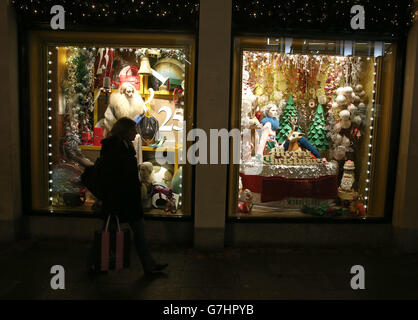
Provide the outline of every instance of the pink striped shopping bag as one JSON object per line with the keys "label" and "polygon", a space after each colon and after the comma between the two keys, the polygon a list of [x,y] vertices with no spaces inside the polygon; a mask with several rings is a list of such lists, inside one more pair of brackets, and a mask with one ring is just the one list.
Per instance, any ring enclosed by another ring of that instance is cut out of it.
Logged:
{"label": "pink striped shopping bag", "polygon": [[97,269],[101,271],[117,270],[129,267],[130,261],[130,229],[125,229],[121,230],[118,217],[115,215],[117,226],[117,230],[109,230],[109,225],[112,215],[109,214],[104,230],[95,232],[96,263],[95,264]]}

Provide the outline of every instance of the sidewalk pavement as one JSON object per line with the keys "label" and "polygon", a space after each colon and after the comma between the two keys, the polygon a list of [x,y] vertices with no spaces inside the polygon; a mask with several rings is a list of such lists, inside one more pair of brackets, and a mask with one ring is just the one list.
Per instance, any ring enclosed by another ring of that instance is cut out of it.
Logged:
{"label": "sidewalk pavement", "polygon": [[[402,254],[391,249],[321,248],[228,248],[215,252],[203,251],[186,247],[155,245],[151,246],[153,252],[158,261],[170,263],[168,269],[163,275],[148,277],[144,276],[137,255],[132,252],[130,269],[111,272],[107,275],[91,277],[86,273],[85,263],[90,243],[66,240],[25,240],[8,246],[0,245],[0,300],[21,299],[33,299],[37,300],[50,299],[132,299],[207,300],[226,299],[243,300],[247,299],[280,300],[309,299],[418,299],[418,254]],[[362,265],[365,270],[365,290],[352,290],[350,286],[351,275],[350,270],[353,265]],[[52,290],[50,284],[52,276],[50,270],[53,265],[62,265],[65,269],[65,290]]]}

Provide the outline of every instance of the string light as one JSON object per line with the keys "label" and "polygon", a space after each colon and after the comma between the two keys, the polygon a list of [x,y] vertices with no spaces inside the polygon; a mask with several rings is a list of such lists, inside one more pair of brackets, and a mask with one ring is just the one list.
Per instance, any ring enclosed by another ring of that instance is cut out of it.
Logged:
{"label": "string light", "polygon": [[[277,21],[286,22],[286,29],[326,30],[331,26],[336,30],[352,31],[349,19],[351,17],[350,9],[356,2],[355,0],[330,2],[298,0],[284,0],[279,4],[274,0],[258,1],[233,0],[232,7],[232,13],[234,25],[241,29],[263,29],[268,30],[277,29]],[[144,26],[161,25],[162,18],[169,24],[182,22],[193,27],[197,19],[200,5],[198,0],[187,0],[178,4],[171,0],[162,0],[158,1],[152,0],[143,1],[121,0],[105,0],[95,1],[73,0],[69,2],[64,2],[65,10],[71,18],[68,22],[79,24],[88,20],[88,24],[97,23],[103,24],[107,22],[114,23],[116,17],[124,16],[124,23],[137,23],[144,20]],[[409,0],[400,4],[398,0],[390,0],[378,2],[371,0],[363,0],[361,4],[367,12],[373,13],[367,18],[367,31],[385,33],[393,37],[401,35],[405,26],[411,25],[418,12],[412,4],[414,0]],[[18,12],[26,18],[31,17],[36,21],[49,22],[51,18],[49,10],[45,10],[44,4],[40,1],[12,0],[12,4]],[[320,14],[311,14],[314,12],[320,12]]]}
{"label": "string light", "polygon": [[[47,106],[48,106],[47,124],[48,142],[47,148],[48,148],[47,154],[48,160],[48,169],[49,185],[48,190],[49,194],[48,195],[49,201],[50,213],[53,213],[53,193],[52,195],[53,190],[52,186],[53,182],[52,175],[53,177],[53,172],[52,167],[53,163],[52,158],[53,154],[52,133],[52,90],[51,86],[52,82],[51,78],[54,66],[52,61],[56,61],[53,56],[53,52],[49,50],[47,56],[48,62],[47,66],[48,70],[47,74],[48,76]],[[60,48],[56,47],[57,51]]]}
{"label": "string light", "polygon": [[373,65],[374,65],[375,70],[373,73],[374,77],[373,84],[373,89],[372,91],[373,95],[371,113],[369,120],[370,120],[370,131],[368,148],[369,148],[366,174],[367,174],[365,190],[364,203],[364,207],[367,208],[369,196],[369,187],[371,168],[370,168],[372,161],[372,151],[373,145],[372,141],[373,137],[373,131],[374,125],[373,127],[375,116],[375,108],[374,104],[376,97],[376,80],[377,74],[376,70],[377,66],[376,59]]}
{"label": "string light", "polygon": [[[277,25],[278,21],[286,21],[285,30],[294,29],[302,29],[306,30],[319,29],[326,30],[331,26],[336,30],[352,31],[349,19],[346,17],[351,18],[350,9],[357,2],[352,0],[328,2],[320,1],[312,1],[308,3],[304,0],[286,0],[281,2],[285,8],[281,8],[276,1],[263,1],[258,4],[252,1],[233,0],[233,17],[234,23],[239,30],[255,30],[253,29],[277,30]],[[372,12],[367,19],[367,30],[381,33],[383,32],[394,37],[403,33],[403,26],[407,26],[411,24],[413,20],[412,4],[413,0],[409,0],[398,7],[396,0],[381,1],[377,3],[373,0],[363,0],[360,5],[364,6],[365,12]],[[313,12],[320,12],[321,14],[312,15]],[[391,4],[393,8],[387,10]],[[409,2],[409,6],[405,5]]]}

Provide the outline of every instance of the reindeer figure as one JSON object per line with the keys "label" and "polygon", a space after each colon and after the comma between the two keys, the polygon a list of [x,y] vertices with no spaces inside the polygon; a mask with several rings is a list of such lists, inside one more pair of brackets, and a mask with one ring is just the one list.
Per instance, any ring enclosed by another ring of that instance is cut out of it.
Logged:
{"label": "reindeer figure", "polygon": [[289,140],[289,145],[287,151],[299,152],[302,151],[302,150],[298,142],[304,135],[304,133],[299,132],[295,130],[295,121],[292,117],[291,119],[291,125],[292,129],[287,138],[288,142]]}

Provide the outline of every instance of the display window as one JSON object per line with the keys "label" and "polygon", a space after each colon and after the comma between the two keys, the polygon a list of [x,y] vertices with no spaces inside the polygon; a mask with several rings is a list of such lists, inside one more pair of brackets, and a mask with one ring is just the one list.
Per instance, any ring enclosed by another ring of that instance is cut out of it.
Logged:
{"label": "display window", "polygon": [[241,163],[232,167],[230,178],[230,188],[235,191],[230,195],[229,216],[239,218],[272,217],[356,219],[371,217],[383,217],[387,177],[387,166],[391,158],[389,148],[394,81],[396,45],[380,41],[322,40],[283,38],[237,38],[235,39],[232,120],[233,126],[241,129]]}
{"label": "display window", "polygon": [[47,33],[33,33],[31,39],[31,94],[31,159],[32,209],[53,212],[77,212],[94,213],[100,210],[101,202],[80,181],[85,168],[93,164],[100,155],[102,140],[108,136],[115,122],[122,117],[129,117],[137,123],[137,134],[133,143],[138,161],[138,173],[141,183],[141,199],[146,214],[161,216],[186,216],[191,214],[190,207],[191,169],[181,161],[182,150],[186,147],[182,133],[193,124],[193,110],[194,38],[186,35],[166,36],[162,35],[70,34],[57,38]]}

